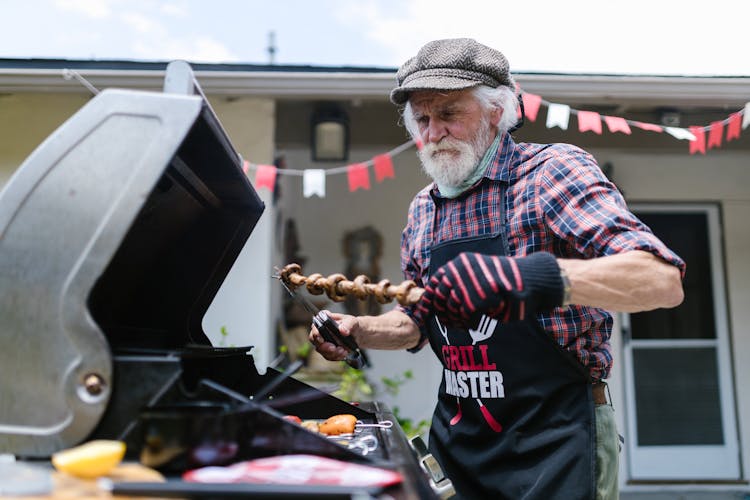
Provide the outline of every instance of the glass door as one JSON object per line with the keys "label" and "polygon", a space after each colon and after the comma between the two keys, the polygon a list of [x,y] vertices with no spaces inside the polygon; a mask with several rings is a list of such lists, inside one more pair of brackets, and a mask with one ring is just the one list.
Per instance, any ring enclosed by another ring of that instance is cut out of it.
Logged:
{"label": "glass door", "polygon": [[685,300],[678,308],[623,315],[623,333],[628,454],[631,480],[697,480],[738,479],[740,472],[724,282],[719,211],[715,205],[638,205],[631,206],[632,211],[661,239],[688,263],[684,282]]}

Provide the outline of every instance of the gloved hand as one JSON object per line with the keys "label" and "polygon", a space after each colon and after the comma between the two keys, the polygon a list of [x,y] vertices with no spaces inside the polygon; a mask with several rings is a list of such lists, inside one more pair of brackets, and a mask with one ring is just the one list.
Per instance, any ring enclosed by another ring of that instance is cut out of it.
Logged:
{"label": "gloved hand", "polygon": [[466,252],[460,254],[433,273],[415,312],[420,320],[431,311],[435,313],[443,324],[450,326],[470,326],[476,323],[483,313],[498,318],[505,322],[523,319],[540,311],[544,311],[562,305],[564,288],[556,258],[548,252],[539,252],[523,257],[513,257],[493,256]]}

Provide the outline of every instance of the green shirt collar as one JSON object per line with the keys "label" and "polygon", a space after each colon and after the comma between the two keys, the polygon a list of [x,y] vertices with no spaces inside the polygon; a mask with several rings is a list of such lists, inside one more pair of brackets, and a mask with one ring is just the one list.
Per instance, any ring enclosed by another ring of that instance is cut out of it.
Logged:
{"label": "green shirt collar", "polygon": [[444,186],[436,182],[438,190],[441,196],[447,198],[456,198],[479,181],[484,175],[496,154],[501,141],[502,134],[498,134],[491,145],[487,149],[482,159],[468,177],[459,186]]}

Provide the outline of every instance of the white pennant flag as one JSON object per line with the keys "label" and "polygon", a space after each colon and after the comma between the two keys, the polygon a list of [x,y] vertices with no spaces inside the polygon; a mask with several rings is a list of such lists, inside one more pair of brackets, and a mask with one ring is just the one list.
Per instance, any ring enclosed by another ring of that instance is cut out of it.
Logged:
{"label": "white pennant flag", "polygon": [[322,169],[306,169],[303,173],[303,195],[306,199],[313,195],[317,195],[323,199],[325,196],[325,171]]}
{"label": "white pennant flag", "polygon": [[742,128],[743,130],[747,128],[750,123],[750,102],[749,102],[745,104],[743,115]]}
{"label": "white pennant flag", "polygon": [[665,131],[677,139],[694,141],[696,138],[694,134],[688,130],[683,128],[673,127],[664,127]]}
{"label": "white pennant flag", "polygon": [[548,108],[546,124],[547,128],[552,128],[555,126],[559,126],[562,130],[567,130],[569,122],[570,112],[570,106],[562,104],[551,103]]}

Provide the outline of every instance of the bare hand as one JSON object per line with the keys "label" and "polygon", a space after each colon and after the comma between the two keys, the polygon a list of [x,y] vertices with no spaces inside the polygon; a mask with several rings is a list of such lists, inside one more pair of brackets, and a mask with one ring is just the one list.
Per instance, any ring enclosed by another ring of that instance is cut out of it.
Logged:
{"label": "bare hand", "polygon": [[[337,346],[335,344],[325,341],[316,327],[312,324],[309,336],[309,340],[316,350],[326,359],[330,361],[337,361],[344,360],[349,352],[345,347]],[[357,328],[357,319],[353,316],[325,311],[331,318],[338,323],[339,330],[342,336],[352,335]]]}

